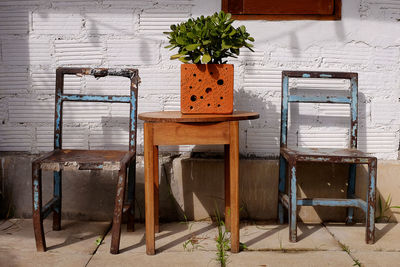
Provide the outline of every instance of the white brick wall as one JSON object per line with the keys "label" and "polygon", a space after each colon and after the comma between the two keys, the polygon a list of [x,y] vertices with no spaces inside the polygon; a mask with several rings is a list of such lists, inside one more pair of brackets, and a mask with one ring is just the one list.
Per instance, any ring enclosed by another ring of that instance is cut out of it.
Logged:
{"label": "white brick wall", "polygon": [[[163,110],[180,110],[180,62],[168,60],[172,53],[163,48],[168,42],[162,31],[168,31],[170,24],[184,21],[193,14],[209,14],[217,10],[219,5],[210,0],[201,1],[183,0],[113,0],[31,0],[1,0],[0,8],[0,151],[20,151],[35,152],[51,150],[53,145],[53,129],[55,70],[58,66],[138,67],[142,82],[139,89],[139,112]],[[341,21],[241,21],[234,25],[244,24],[255,39],[255,54],[243,49],[239,58],[230,60],[235,66],[235,109],[240,110],[252,110],[260,113],[260,120],[240,122],[241,154],[261,156],[277,156],[279,146],[281,70],[301,70],[355,71],[359,73],[359,148],[384,159],[396,159],[398,155],[400,119],[400,45],[399,41],[400,31],[400,5],[398,0],[383,1],[361,0],[359,4],[343,0],[343,17]],[[128,105],[103,103],[65,103],[65,110],[63,146],[72,148],[113,149],[125,149],[128,144]],[[347,130],[350,109],[345,105],[306,104],[291,106],[289,143],[307,146],[328,147],[345,147],[350,137]],[[66,76],[65,81],[65,91],[69,93],[112,94],[129,94],[129,80],[122,78],[109,77],[99,80],[89,77]],[[341,81],[325,83],[297,80],[290,84],[291,88],[297,88],[299,93],[306,93],[308,89],[329,90],[349,87]],[[172,146],[162,150],[174,150],[221,151],[221,147],[203,146]],[[143,151],[143,125],[139,120],[138,129],[138,153]]]}

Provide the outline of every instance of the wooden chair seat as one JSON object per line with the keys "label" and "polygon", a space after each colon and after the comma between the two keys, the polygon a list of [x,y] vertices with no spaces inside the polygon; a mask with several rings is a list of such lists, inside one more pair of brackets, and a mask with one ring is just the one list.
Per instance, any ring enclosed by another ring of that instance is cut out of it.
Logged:
{"label": "wooden chair seat", "polygon": [[297,161],[320,162],[331,162],[338,163],[338,159],[344,163],[367,163],[371,160],[376,158],[356,149],[346,148],[342,149],[334,148],[306,148],[298,147],[292,148],[284,147],[280,149],[280,151],[282,156],[288,161],[292,159],[296,158]]}
{"label": "wooden chair seat", "polygon": [[36,161],[40,166],[42,170],[56,171],[63,170],[119,170],[130,161],[135,154],[134,152],[115,150],[82,150],[62,149],[58,149],[47,154]]}

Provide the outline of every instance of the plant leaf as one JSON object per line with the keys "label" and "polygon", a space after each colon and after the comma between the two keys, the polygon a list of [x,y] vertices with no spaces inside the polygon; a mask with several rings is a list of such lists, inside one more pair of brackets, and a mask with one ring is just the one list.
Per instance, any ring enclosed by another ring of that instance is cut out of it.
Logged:
{"label": "plant leaf", "polygon": [[185,47],[187,51],[192,51],[196,49],[200,44],[190,44]]}
{"label": "plant leaf", "polygon": [[173,60],[173,59],[177,59],[183,56],[180,54],[174,54],[176,55],[173,55],[169,58]]}
{"label": "plant leaf", "polygon": [[207,53],[205,53],[202,58],[202,62],[206,64],[211,61],[211,56]]}

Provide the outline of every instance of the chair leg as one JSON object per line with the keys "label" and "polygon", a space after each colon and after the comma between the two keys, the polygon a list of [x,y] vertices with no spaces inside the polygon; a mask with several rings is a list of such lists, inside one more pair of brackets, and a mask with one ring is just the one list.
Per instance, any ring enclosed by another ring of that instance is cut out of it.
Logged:
{"label": "chair leg", "polygon": [[292,160],[290,161],[289,162],[289,182],[290,180],[289,187],[289,213],[288,211],[289,217],[289,241],[292,242],[297,242],[297,203],[296,188],[297,190],[296,183],[297,185],[296,176],[296,161]]}
{"label": "chair leg", "polygon": [[62,194],[62,171],[60,170],[59,172],[55,171],[53,172],[54,188],[53,194],[54,198],[59,198],[59,199],[53,211],[53,231],[57,231],[61,230],[61,214]]}
{"label": "chair leg", "polygon": [[117,193],[116,193],[114,213],[112,227],[112,239],[111,244],[110,253],[114,254],[118,254],[119,252],[120,239],[121,231],[121,225],[123,208],[125,191],[126,177],[127,172],[126,167],[127,166],[122,166],[118,174]]}
{"label": "chair leg", "polygon": [[376,191],[377,169],[377,162],[376,158],[372,160],[371,160],[369,164],[368,163],[369,175],[369,180],[367,200],[366,226],[366,243],[369,244],[373,244],[375,241],[375,217],[376,195]]}
{"label": "chair leg", "polygon": [[[278,194],[280,193],[284,193],[285,189],[286,171],[286,161],[283,156],[280,156],[279,167],[279,177]],[[278,197],[278,215],[279,223],[282,224],[284,223],[284,208],[282,202],[281,202]]]}
{"label": "chair leg", "polygon": [[135,209],[135,194],[136,174],[136,157],[135,157],[131,159],[129,167],[128,180],[128,195],[127,199],[129,204],[129,208],[127,211],[127,231],[129,232],[133,232],[134,230]]}
{"label": "chair leg", "polygon": [[[356,168],[356,164],[350,164],[349,169],[348,185],[347,192],[347,198],[351,198],[355,193]],[[347,209],[347,213],[346,224],[353,224],[354,207],[348,207]]]}
{"label": "chair leg", "polygon": [[37,251],[42,252],[46,251],[46,245],[43,226],[42,205],[42,176],[41,170],[39,164],[33,163],[32,168],[32,195],[33,225],[35,237]]}

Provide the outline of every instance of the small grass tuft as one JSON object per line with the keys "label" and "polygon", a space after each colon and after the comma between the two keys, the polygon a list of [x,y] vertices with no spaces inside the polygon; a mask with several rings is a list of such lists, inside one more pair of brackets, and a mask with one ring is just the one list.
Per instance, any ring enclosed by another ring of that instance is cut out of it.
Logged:
{"label": "small grass tuft", "polygon": [[216,252],[217,258],[216,260],[220,263],[221,267],[226,267],[227,262],[229,257],[228,250],[230,250],[229,240],[228,235],[225,229],[225,225],[223,220],[221,218],[218,209],[216,209],[215,216],[216,214],[216,219],[218,231],[218,234],[216,238],[217,254]]}

